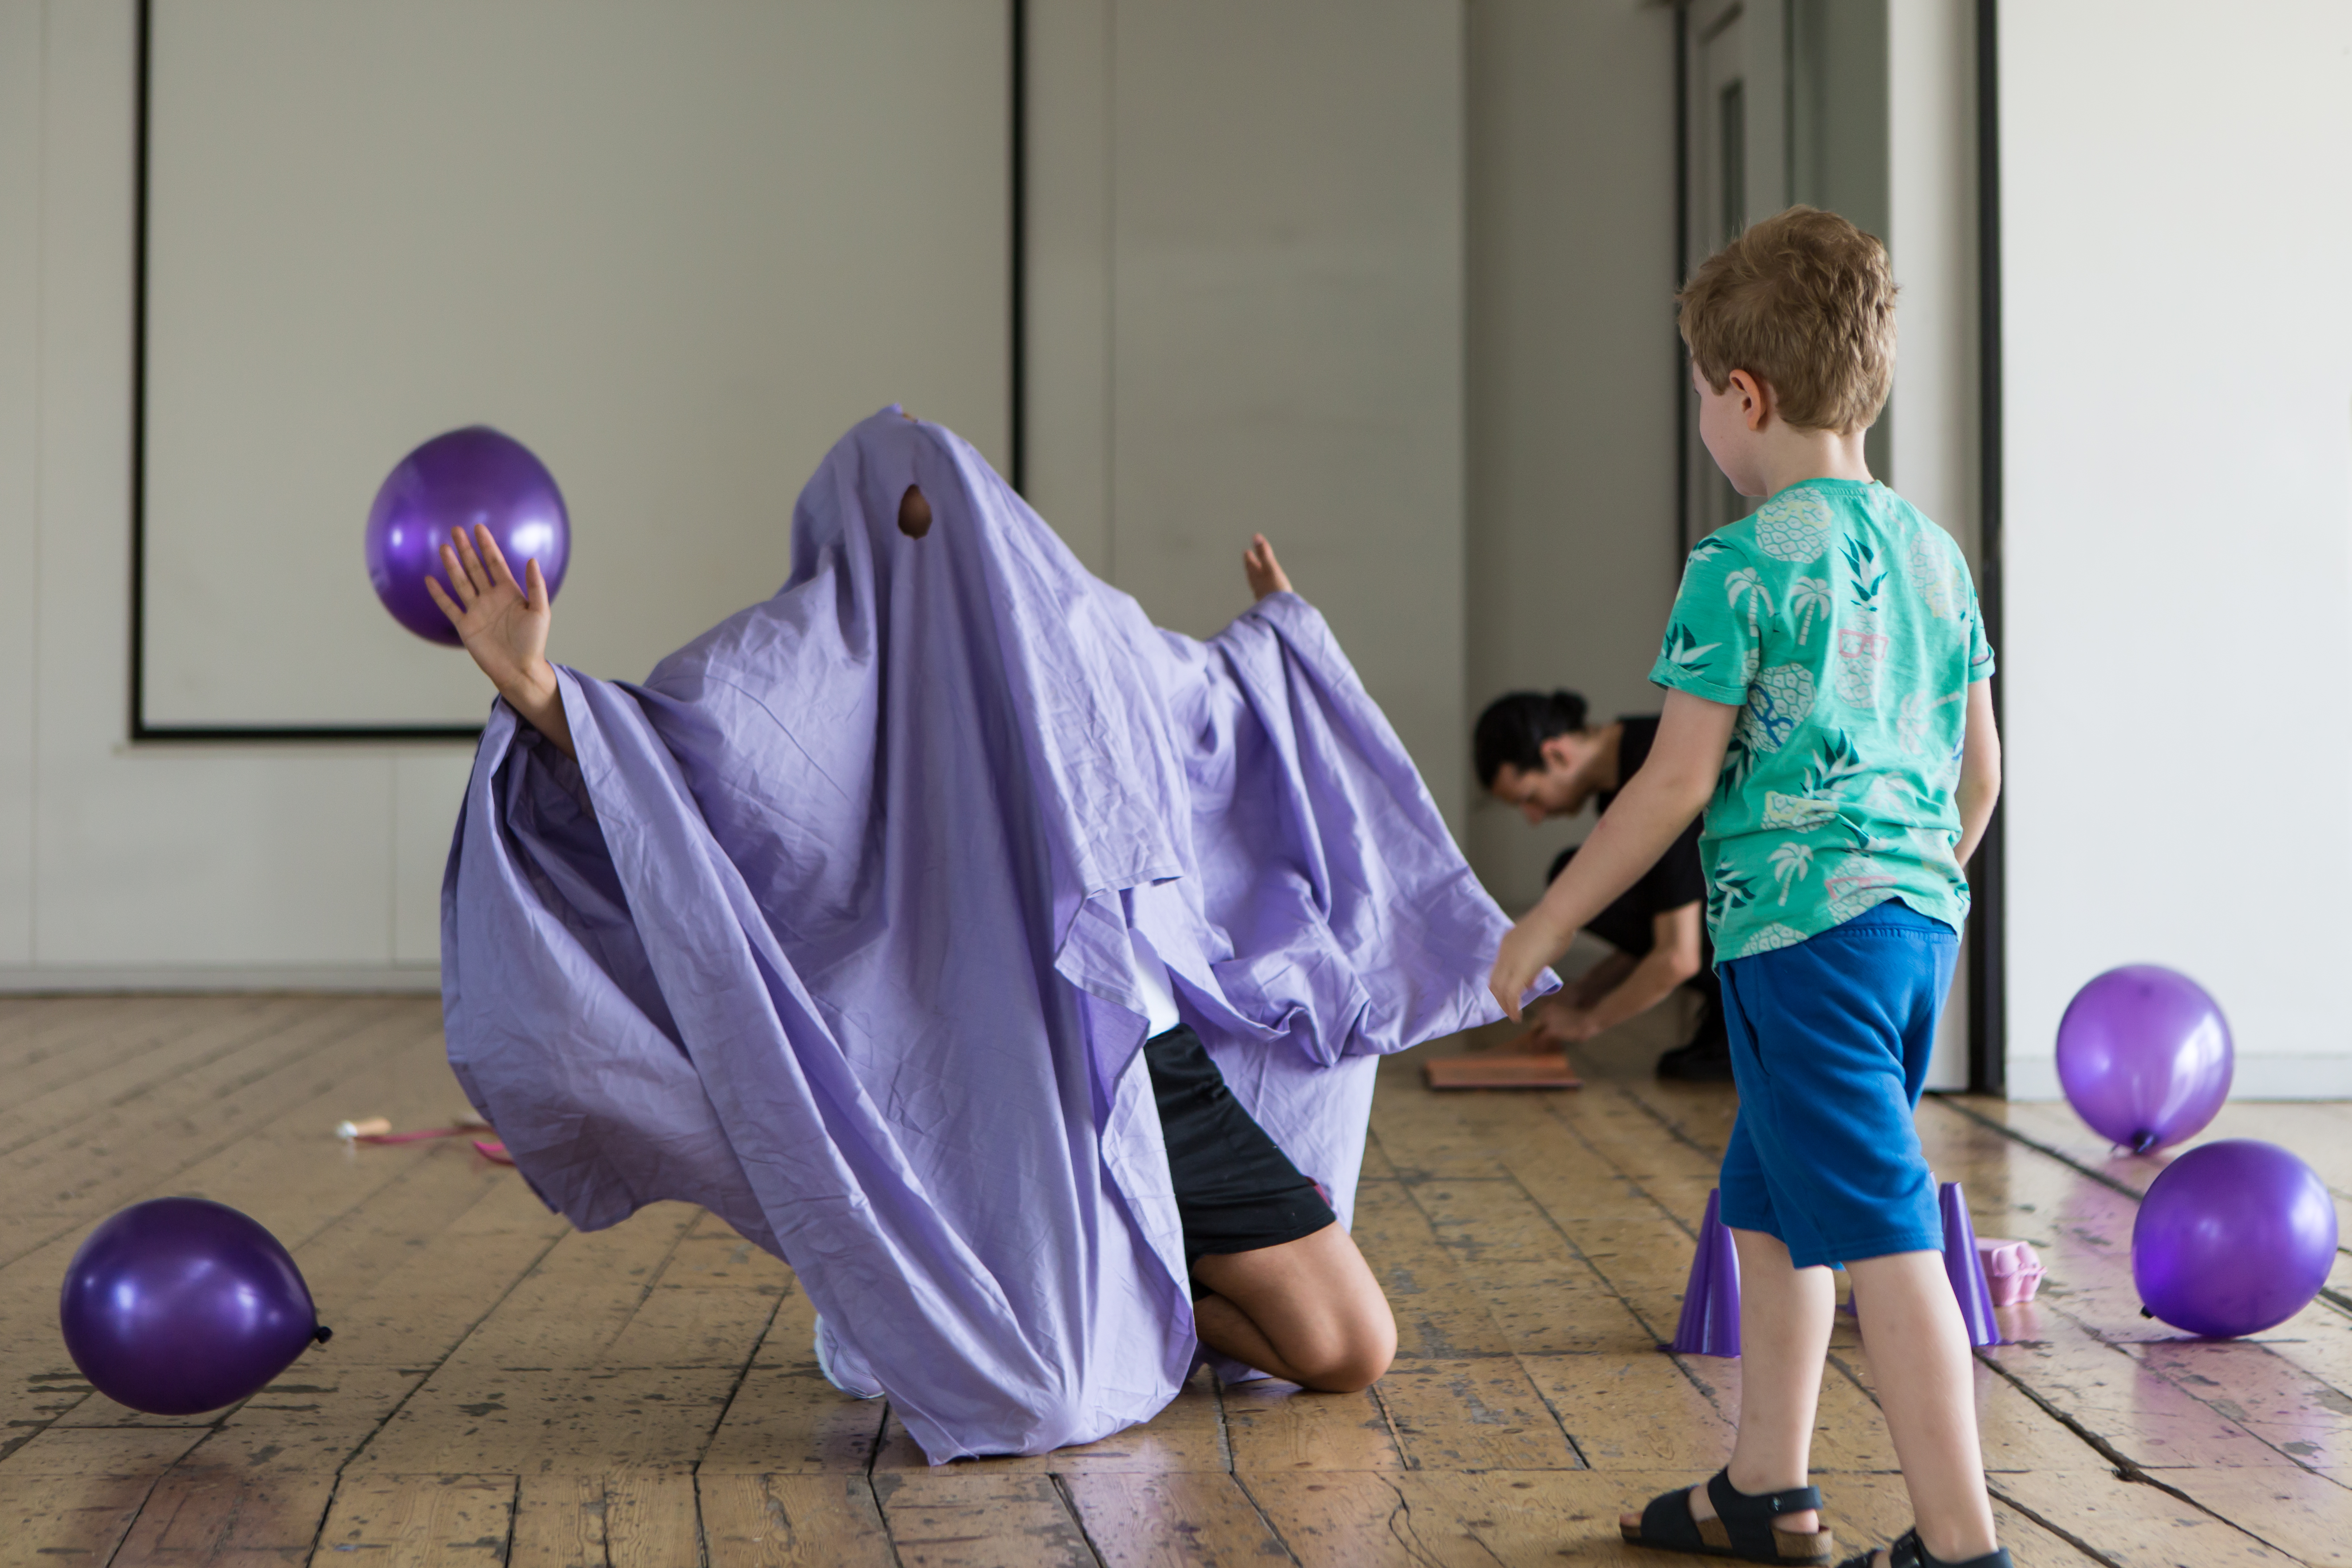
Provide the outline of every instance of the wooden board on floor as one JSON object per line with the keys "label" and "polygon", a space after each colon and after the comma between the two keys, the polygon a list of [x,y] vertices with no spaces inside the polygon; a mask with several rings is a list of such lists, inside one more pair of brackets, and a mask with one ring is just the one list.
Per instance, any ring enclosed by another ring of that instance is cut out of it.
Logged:
{"label": "wooden board on floor", "polygon": [[1370,1391],[1355,1394],[1316,1394],[1278,1380],[1265,1380],[1222,1390],[1221,1397],[1234,1472],[1245,1475],[1317,1470],[1355,1472],[1402,1469],[1404,1462],[1393,1431],[1377,1396]]}
{"label": "wooden board on floor", "polygon": [[700,1517],[712,1563],[732,1568],[895,1568],[893,1551],[869,1481],[862,1475],[772,1474],[709,1476],[698,1482]]}
{"label": "wooden board on floor", "polygon": [[877,1476],[874,1486],[890,1539],[902,1563],[925,1568],[1092,1568],[1094,1559],[1085,1535],[1064,1496],[1050,1476],[941,1469]]}
{"label": "wooden board on floor", "polygon": [[425,1475],[390,1476],[348,1480],[338,1488],[320,1537],[321,1550],[426,1568],[447,1568],[495,1560],[510,1536],[517,1482],[512,1476]]}
{"label": "wooden board on floor", "polygon": [[1581,1088],[1582,1080],[1571,1068],[1564,1053],[1505,1054],[1498,1052],[1461,1057],[1427,1058],[1423,1062],[1425,1084],[1433,1090],[1562,1090]]}
{"label": "wooden board on floor", "polygon": [[1108,1568],[1219,1568],[1225,1564],[1281,1561],[1283,1542],[1241,1482],[1230,1475],[1217,1472],[1147,1474],[1090,1470],[1067,1477],[1065,1483],[1089,1540]]}

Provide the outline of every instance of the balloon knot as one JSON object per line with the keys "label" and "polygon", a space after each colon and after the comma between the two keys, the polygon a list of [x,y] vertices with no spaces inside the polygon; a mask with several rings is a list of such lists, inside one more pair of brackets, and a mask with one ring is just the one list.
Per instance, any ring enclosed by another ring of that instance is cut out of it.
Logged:
{"label": "balloon knot", "polygon": [[314,1342],[323,1345],[333,1338],[333,1330],[324,1325],[320,1325],[315,1328],[311,1338]]}
{"label": "balloon knot", "polygon": [[2159,1140],[2154,1132],[2143,1131],[2135,1135],[2129,1146],[2130,1152],[2136,1155],[2143,1155],[2157,1145]]}
{"label": "balloon knot", "polygon": [[2140,1315],[2144,1318],[2153,1320],[2155,1315],[2152,1310],[2144,1305],[2140,1310]]}

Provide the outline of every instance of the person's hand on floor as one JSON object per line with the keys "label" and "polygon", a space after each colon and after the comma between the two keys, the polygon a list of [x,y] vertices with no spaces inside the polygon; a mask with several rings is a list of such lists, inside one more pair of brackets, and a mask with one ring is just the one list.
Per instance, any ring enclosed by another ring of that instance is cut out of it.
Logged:
{"label": "person's hand on floor", "polygon": [[1555,1046],[1584,1043],[1601,1032],[1601,1026],[1588,1007],[1553,996],[1533,1009],[1534,1030],[1545,1044]]}
{"label": "person's hand on floor", "polygon": [[537,559],[527,561],[524,581],[518,583],[489,529],[478,525],[471,539],[458,529],[439,552],[455,596],[436,579],[426,576],[428,594],[452,623],[470,656],[517,712],[570,754],[572,746],[554,670],[544,656],[552,617],[551,599]]}
{"label": "person's hand on floor", "polygon": [[1250,548],[1244,554],[1244,567],[1255,599],[1261,599],[1274,593],[1292,591],[1291,584],[1270,543],[1263,532],[1255,535]]}
{"label": "person's hand on floor", "polygon": [[1540,999],[1524,1008],[1524,1022],[1528,1025],[1520,1033],[1467,1047],[1465,1055],[1493,1054],[1507,1056],[1547,1053],[1591,1037],[1597,1030],[1591,1027],[1581,1008],[1569,999],[1567,991]]}

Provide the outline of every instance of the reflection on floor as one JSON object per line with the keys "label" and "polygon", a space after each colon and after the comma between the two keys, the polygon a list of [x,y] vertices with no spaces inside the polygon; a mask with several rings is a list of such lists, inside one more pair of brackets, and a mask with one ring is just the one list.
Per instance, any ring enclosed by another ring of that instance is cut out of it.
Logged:
{"label": "reflection on floor", "polygon": [[[1196,1383],[1150,1426],[1046,1458],[929,1468],[883,1406],[834,1394],[809,1363],[810,1310],[786,1270],[695,1209],[666,1205],[604,1234],[577,1235],[463,1143],[345,1149],[328,1131],[348,1115],[430,1125],[463,1108],[440,1054],[437,1006],[414,999],[241,998],[0,1000],[0,1131],[7,1200],[0,1217],[0,1554],[11,1563],[1537,1563],[1662,1562],[1615,1543],[1615,1511],[1720,1463],[1738,1402],[1738,1363],[1662,1355],[1734,1099],[1728,1089],[1659,1086],[1645,1074],[1673,1020],[1630,1027],[1579,1054],[1583,1091],[1430,1095],[1411,1057],[1383,1066],[1358,1234],[1396,1304],[1403,1346],[1393,1372],[1360,1397]],[[2135,1195],[2157,1165],[2109,1158],[2062,1108],[1942,1100],[1919,1118],[1940,1175],[1965,1182],[1979,1234],[2031,1239],[2051,1268],[2039,1300],[2004,1312],[2012,1343],[1983,1353],[1978,1384],[2003,1534],[2021,1564],[2352,1563],[2352,1270],[2301,1317],[2252,1342],[2189,1343],[2139,1315],[2126,1258]],[[89,1391],[55,1333],[57,1284],[80,1236],[122,1204],[194,1192],[246,1208],[288,1240],[340,1333],[246,1406],[208,1420],[140,1416]],[[1864,1350],[1843,1327],[1825,1381],[1815,1462],[1842,1541],[1883,1541],[1908,1521]],[[2352,1194],[2352,1108],[2235,1105],[2212,1131],[2285,1142]]]}

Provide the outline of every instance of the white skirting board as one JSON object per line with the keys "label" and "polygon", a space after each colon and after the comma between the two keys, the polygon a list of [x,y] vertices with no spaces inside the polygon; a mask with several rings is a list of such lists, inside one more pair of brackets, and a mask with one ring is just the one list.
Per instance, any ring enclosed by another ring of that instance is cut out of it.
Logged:
{"label": "white skirting board", "polygon": [[[2230,1099],[2233,1100],[2328,1100],[2352,1099],[2352,1054],[2237,1056]],[[2008,1098],[2016,1100],[2059,1100],[2064,1098],[2057,1075],[2054,1058],[2012,1059],[2008,1064]]]}
{"label": "white skirting board", "polygon": [[40,967],[0,967],[0,994],[294,993],[431,994],[440,989],[439,968],[420,966],[285,967],[168,967],[44,966]]}

